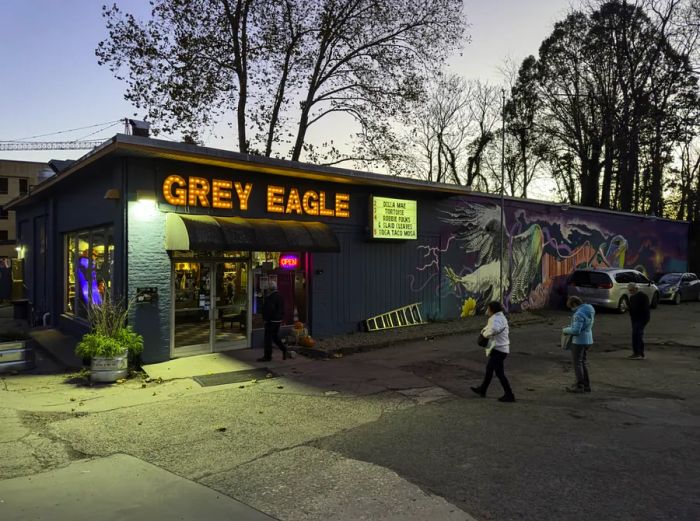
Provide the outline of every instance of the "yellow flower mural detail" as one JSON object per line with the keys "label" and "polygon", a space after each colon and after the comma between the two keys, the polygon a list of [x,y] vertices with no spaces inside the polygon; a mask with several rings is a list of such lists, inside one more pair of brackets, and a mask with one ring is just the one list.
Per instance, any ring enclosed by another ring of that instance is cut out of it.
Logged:
{"label": "yellow flower mural detail", "polygon": [[477,304],[475,299],[470,297],[471,298],[466,299],[463,304],[461,313],[461,317],[475,316],[476,312],[476,306]]}

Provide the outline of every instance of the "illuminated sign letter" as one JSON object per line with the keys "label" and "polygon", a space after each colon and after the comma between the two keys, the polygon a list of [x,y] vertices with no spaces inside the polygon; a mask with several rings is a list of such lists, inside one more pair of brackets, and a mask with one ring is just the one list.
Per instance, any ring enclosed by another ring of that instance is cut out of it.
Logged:
{"label": "illuminated sign letter", "polygon": [[213,179],[212,184],[212,204],[213,208],[232,209],[232,203],[231,199],[232,195],[231,191],[232,185],[231,181]]}
{"label": "illuminated sign letter", "polygon": [[311,215],[319,215],[318,200],[318,194],[314,191],[308,191],[304,193],[302,201],[303,209],[306,214]]}
{"label": "illuminated sign letter", "polygon": [[350,199],[350,195],[338,193],[335,197],[335,213],[336,217],[349,218],[350,216],[350,209],[349,205]]}
{"label": "illuminated sign letter", "polygon": [[189,177],[189,206],[197,206],[198,200],[202,207],[209,207],[209,201],[207,197],[210,188],[209,183],[206,179],[198,177]]}
{"label": "illuminated sign letter", "polygon": [[[179,206],[185,206],[187,203],[187,192],[185,188],[186,184],[185,179],[177,175],[170,175],[164,181],[162,189],[163,195],[168,204]],[[173,192],[173,186],[176,186],[175,190]]]}
{"label": "illuminated sign letter", "polygon": [[246,183],[245,187],[242,186],[240,182],[235,182],[234,185],[236,192],[238,196],[241,210],[248,210],[248,200],[251,193],[253,187],[252,183]]}
{"label": "illuminated sign letter", "polygon": [[302,216],[303,211],[301,202],[297,188],[291,188],[290,191],[286,207],[286,213],[289,214],[294,212]]}
{"label": "illuminated sign letter", "polygon": [[284,213],[284,198],[285,188],[277,186],[268,186],[267,191],[267,211],[273,213]]}
{"label": "illuminated sign letter", "polygon": [[320,203],[319,201],[319,214],[322,216],[327,216],[331,217],[335,215],[334,210],[326,208],[326,193],[322,191],[319,194]]}
{"label": "illuminated sign letter", "polygon": [[300,263],[299,261],[299,257],[295,255],[282,255],[279,260],[279,264],[282,269],[290,269],[290,270],[298,268]]}

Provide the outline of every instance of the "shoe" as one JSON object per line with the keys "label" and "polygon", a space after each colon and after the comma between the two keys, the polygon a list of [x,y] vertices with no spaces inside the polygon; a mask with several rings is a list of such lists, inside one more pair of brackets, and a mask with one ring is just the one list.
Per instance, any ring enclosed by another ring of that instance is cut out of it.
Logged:
{"label": "shoe", "polygon": [[572,393],[583,393],[586,391],[582,388],[577,386],[570,386],[565,388],[566,391]]}
{"label": "shoe", "polygon": [[257,359],[257,362],[270,362],[271,360],[271,358],[262,357]]}
{"label": "shoe", "polygon": [[512,403],[516,401],[516,400],[514,396],[503,396],[497,399],[500,402],[508,403]]}
{"label": "shoe", "polygon": [[633,354],[629,356],[628,359],[636,360],[638,359],[642,359],[645,357],[642,355],[637,354]]}
{"label": "shoe", "polygon": [[482,391],[481,387],[470,387],[470,388],[473,392],[481,397],[481,398],[485,398],[485,392]]}
{"label": "shoe", "polygon": [[584,393],[588,393],[592,392],[590,387],[588,388],[584,388]]}

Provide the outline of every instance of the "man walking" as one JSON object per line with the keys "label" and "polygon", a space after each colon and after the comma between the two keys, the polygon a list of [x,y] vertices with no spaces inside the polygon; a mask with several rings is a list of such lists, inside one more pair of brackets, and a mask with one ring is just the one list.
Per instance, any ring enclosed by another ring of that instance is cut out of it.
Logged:
{"label": "man walking", "polygon": [[630,296],[630,302],[629,311],[632,324],[632,340],[633,354],[628,358],[638,360],[645,359],[643,335],[644,335],[644,329],[650,320],[650,302],[648,297],[645,293],[639,292],[636,284],[632,283],[627,285]]}
{"label": "man walking", "polygon": [[272,356],[272,343],[274,342],[283,353],[283,360],[288,358],[286,346],[282,342],[279,336],[279,331],[284,313],[284,303],[282,298],[277,289],[275,282],[269,282],[269,292],[263,304],[262,316],[264,321],[264,356],[256,361],[261,362],[267,362],[271,360]]}

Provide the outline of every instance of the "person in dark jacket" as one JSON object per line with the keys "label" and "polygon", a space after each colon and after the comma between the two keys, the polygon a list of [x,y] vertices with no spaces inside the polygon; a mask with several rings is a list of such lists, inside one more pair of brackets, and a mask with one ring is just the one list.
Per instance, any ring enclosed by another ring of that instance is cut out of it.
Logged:
{"label": "person in dark jacket", "polygon": [[639,360],[645,359],[643,334],[646,326],[650,320],[650,302],[648,297],[644,292],[639,292],[636,284],[630,283],[627,288],[630,295],[629,312],[632,324],[632,342],[633,354],[628,358]]}
{"label": "person in dark jacket", "polygon": [[261,362],[269,362],[272,358],[272,343],[274,342],[283,353],[283,359],[287,359],[288,355],[286,346],[282,342],[279,336],[279,331],[284,313],[284,303],[282,297],[277,290],[276,284],[272,281],[269,285],[269,293],[265,299],[263,306],[262,314],[264,322],[264,356],[256,361]]}

